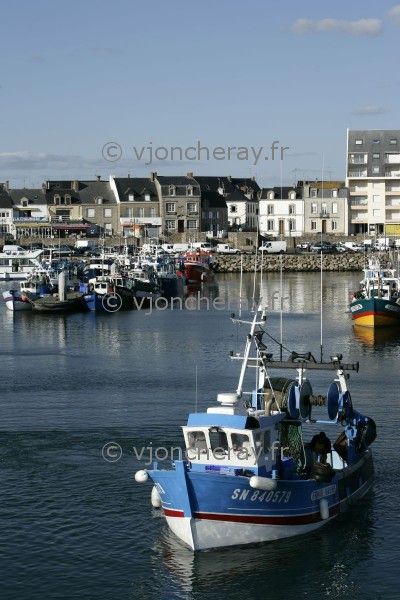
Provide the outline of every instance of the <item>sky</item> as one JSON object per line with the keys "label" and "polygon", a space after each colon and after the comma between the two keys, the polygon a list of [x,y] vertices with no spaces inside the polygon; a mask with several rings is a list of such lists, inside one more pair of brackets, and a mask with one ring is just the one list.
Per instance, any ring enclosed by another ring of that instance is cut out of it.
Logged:
{"label": "sky", "polygon": [[[152,170],[164,175],[175,174],[254,176],[262,186],[292,184],[299,179],[345,179],[346,129],[400,129],[398,42],[400,34],[400,4],[385,0],[326,3],[318,0],[267,2],[263,0],[141,0],[2,0],[0,47],[0,181],[9,180],[12,187],[38,187],[47,179],[93,179],[96,175],[147,176]],[[272,160],[271,146],[274,141],[276,149]],[[280,161],[280,147],[285,148]]]}

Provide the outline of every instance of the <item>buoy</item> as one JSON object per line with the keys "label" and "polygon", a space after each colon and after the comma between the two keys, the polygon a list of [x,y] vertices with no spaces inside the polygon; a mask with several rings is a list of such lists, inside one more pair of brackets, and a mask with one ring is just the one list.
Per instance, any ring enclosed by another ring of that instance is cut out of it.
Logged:
{"label": "buoy", "polygon": [[275,490],[277,486],[277,481],[278,480],[269,478],[257,476],[252,476],[250,479],[249,483],[250,487],[255,488],[253,489],[271,490]]}
{"label": "buoy", "polygon": [[135,473],[135,481],[139,483],[145,483],[148,479],[148,474],[146,470],[140,470]]}
{"label": "buoy", "polygon": [[154,508],[160,508],[162,504],[160,495],[156,486],[154,485],[151,492],[151,503]]}
{"label": "buoy", "polygon": [[325,498],[320,500],[320,514],[322,519],[324,520],[328,519],[330,515],[329,511],[329,507],[328,500]]}

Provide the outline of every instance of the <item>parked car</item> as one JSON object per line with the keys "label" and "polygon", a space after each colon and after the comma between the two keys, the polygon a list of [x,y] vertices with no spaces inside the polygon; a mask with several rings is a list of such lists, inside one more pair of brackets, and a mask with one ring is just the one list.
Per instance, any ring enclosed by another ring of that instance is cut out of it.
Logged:
{"label": "parked car", "polygon": [[296,249],[297,248],[301,250],[305,250],[308,251],[310,249],[311,243],[309,242],[301,242],[296,245]]}
{"label": "parked car", "polygon": [[335,246],[329,242],[319,242],[312,245],[311,244],[310,250],[311,252],[320,253],[336,253],[337,251]]}

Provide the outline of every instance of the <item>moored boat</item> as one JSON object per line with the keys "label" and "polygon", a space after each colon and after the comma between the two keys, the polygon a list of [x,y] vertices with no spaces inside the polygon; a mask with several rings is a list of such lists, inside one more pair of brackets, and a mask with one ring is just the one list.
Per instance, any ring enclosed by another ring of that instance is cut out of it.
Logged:
{"label": "moored boat", "polygon": [[183,272],[185,279],[188,284],[197,284],[206,283],[212,281],[214,277],[214,272],[210,269],[213,261],[212,255],[208,252],[200,250],[188,251],[183,258]]}
{"label": "moored boat", "polygon": [[[172,469],[161,468],[155,462],[151,469],[143,469],[134,474],[137,482],[153,481],[152,505],[161,507],[170,529],[182,542],[193,550],[205,550],[220,547],[270,541],[308,533],[329,522],[369,491],[373,478],[373,461],[370,447],[377,434],[374,420],[355,411],[347,385],[348,379],[347,371],[358,371],[358,364],[344,364],[340,355],[325,363],[317,363],[311,354],[297,354],[292,352],[286,360],[275,360],[262,341],[265,330],[265,312],[257,311],[251,324],[243,356],[232,357],[242,361],[238,386],[235,393],[218,394],[218,405],[209,407],[206,412],[191,413],[183,429],[185,447],[180,458],[173,457]],[[335,374],[325,397],[314,395],[306,373],[310,370],[329,371]],[[243,390],[244,375],[249,367],[257,369],[256,388],[247,394]],[[329,420],[310,418],[313,407],[326,404]],[[297,377],[272,377],[274,369],[296,371]],[[333,444],[321,427],[339,429],[339,434]],[[307,442],[303,437],[303,425],[316,428],[316,433]]]}
{"label": "moored boat", "polygon": [[378,260],[372,259],[364,271],[364,277],[361,283],[360,290],[354,293],[350,305],[350,310],[354,324],[369,327],[383,327],[400,325],[400,282],[395,270],[387,268],[382,268]]}
{"label": "moored boat", "polygon": [[23,291],[15,290],[9,290],[2,293],[6,306],[6,308],[11,311],[31,311],[33,306],[32,299],[28,293]]}

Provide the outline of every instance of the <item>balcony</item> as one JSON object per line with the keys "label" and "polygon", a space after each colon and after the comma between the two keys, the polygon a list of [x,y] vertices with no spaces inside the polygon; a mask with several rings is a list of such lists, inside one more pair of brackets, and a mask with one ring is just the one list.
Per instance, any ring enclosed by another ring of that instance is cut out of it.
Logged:
{"label": "balcony", "polygon": [[356,186],[352,186],[348,189],[350,189],[350,193],[351,195],[353,194],[357,195],[362,194],[366,194],[367,192],[367,187]]}
{"label": "balcony", "polygon": [[53,223],[68,223],[72,221],[77,221],[77,219],[71,219],[70,215],[51,215],[50,218],[50,222]]}
{"label": "balcony", "polygon": [[367,213],[364,214],[366,215],[357,215],[351,216],[350,221],[350,222],[355,224],[360,223],[366,223],[368,222]]}
{"label": "balcony", "polygon": [[400,170],[386,170],[385,173],[385,177],[393,177],[400,178]]}
{"label": "balcony", "polygon": [[161,226],[162,222],[162,217],[154,217],[150,216],[148,217],[121,217],[120,222],[121,226],[125,226],[142,225],[150,224],[156,226]]}
{"label": "balcony", "polygon": [[354,171],[349,170],[348,173],[348,178],[351,179],[356,178],[367,177],[367,170],[365,169],[361,170],[352,170]]}
{"label": "balcony", "polygon": [[400,164],[400,154],[391,154],[385,156],[385,164]]}

